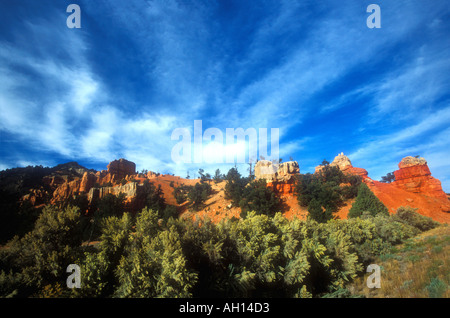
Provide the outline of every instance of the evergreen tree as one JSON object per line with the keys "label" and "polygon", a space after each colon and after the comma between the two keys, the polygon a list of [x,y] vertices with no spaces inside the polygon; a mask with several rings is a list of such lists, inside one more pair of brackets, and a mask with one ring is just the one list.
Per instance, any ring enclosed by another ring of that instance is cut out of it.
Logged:
{"label": "evergreen tree", "polygon": [[204,182],[206,180],[206,176],[204,172],[204,169],[200,168],[198,171],[199,177],[200,175],[201,182]]}
{"label": "evergreen tree", "polygon": [[240,200],[241,200],[244,189],[248,182],[248,178],[242,178],[240,173],[238,172],[237,168],[231,168],[227,174],[226,178],[227,182],[225,186],[225,198],[232,200],[234,205],[239,205]]}
{"label": "evergreen tree", "polygon": [[315,199],[312,199],[309,204],[308,207],[308,213],[309,211],[308,217],[320,223],[324,223],[333,218],[331,209],[329,208],[324,209],[319,201]]}
{"label": "evergreen tree", "polygon": [[162,189],[160,184],[156,187],[153,183],[149,183],[145,192],[147,193],[146,195],[145,206],[152,210],[157,211],[161,217],[165,209],[167,204],[166,204]]}
{"label": "evergreen tree", "polygon": [[180,185],[174,189],[172,193],[176,200],[177,204],[181,204],[185,202],[187,200],[187,196],[189,192],[192,188],[192,186],[185,185]]}
{"label": "evergreen tree", "polygon": [[188,195],[188,199],[191,204],[193,209],[197,211],[201,208],[208,197],[212,192],[212,189],[210,185],[206,183],[200,183],[202,182],[195,184],[195,186],[191,188]]}
{"label": "evergreen tree", "polygon": [[277,209],[280,209],[281,201],[271,189],[267,187],[265,180],[256,180],[247,185],[243,190],[242,197],[239,204],[242,210],[241,216],[243,217],[250,211],[254,211],[258,214],[264,214],[269,216],[273,216],[277,211]]}
{"label": "evergreen tree", "polygon": [[349,218],[362,216],[363,212],[369,211],[372,216],[379,214],[389,215],[388,209],[386,207],[373,193],[365,183],[361,183],[359,187],[357,196],[355,201],[352,207],[349,212],[348,216]]}
{"label": "evergreen tree", "polygon": [[123,214],[124,210],[125,194],[121,192],[117,197],[113,194],[109,193],[102,198],[98,201],[97,205],[98,209],[95,213],[96,217],[101,218],[111,216],[119,216]]}
{"label": "evergreen tree", "polygon": [[385,176],[382,176],[381,178],[381,182],[387,183],[391,183],[391,182],[395,181],[395,175],[393,173],[389,173]]}
{"label": "evergreen tree", "polygon": [[219,182],[223,181],[223,176],[220,172],[220,169],[216,169],[215,174],[213,178],[213,179],[215,183],[219,183]]}

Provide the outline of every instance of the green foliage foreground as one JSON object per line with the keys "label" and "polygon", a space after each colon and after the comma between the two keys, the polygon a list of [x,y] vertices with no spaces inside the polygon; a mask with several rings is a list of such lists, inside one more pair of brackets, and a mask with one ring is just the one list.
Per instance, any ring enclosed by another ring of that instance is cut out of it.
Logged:
{"label": "green foliage foreground", "polygon": [[[82,230],[79,210],[69,207],[64,210],[58,210],[54,207],[46,207],[37,221],[33,230],[21,238],[16,237],[0,250],[0,296],[5,297],[253,297],[316,297],[334,295],[360,274],[374,257],[387,252],[392,245],[400,243],[426,229],[433,228],[437,224],[409,209],[404,209],[397,215],[390,216],[365,214],[361,217],[344,220],[331,220],[325,223],[319,223],[313,220],[286,219],[279,212],[273,216],[249,212],[245,218],[228,220],[215,224],[206,220],[195,221],[170,218],[164,222],[153,210],[145,208],[134,217],[127,213],[102,219],[100,243],[95,247],[81,245]],[[81,288],[70,289],[66,287],[66,266],[73,263],[81,267]]]}

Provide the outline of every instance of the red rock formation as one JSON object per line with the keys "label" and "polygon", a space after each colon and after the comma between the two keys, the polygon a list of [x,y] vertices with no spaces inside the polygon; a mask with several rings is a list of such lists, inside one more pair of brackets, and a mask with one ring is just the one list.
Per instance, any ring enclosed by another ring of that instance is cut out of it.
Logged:
{"label": "red rock formation", "polygon": [[130,212],[134,212],[139,210],[143,208],[145,203],[145,189],[144,185],[137,182],[130,182],[123,185],[118,185],[109,187],[91,188],[88,194],[88,199],[89,203],[91,203],[106,196],[106,195],[111,194],[117,196],[120,194],[125,194],[125,206],[126,210]]}
{"label": "red rock formation", "polygon": [[73,195],[78,193],[80,187],[81,179],[77,179],[72,181],[64,183],[59,186],[54,190],[53,195],[51,202],[53,204],[55,204],[59,202],[64,202],[68,199]]}
{"label": "red rock formation", "polygon": [[23,202],[27,201],[28,202],[33,206],[37,206],[43,204],[45,204],[48,196],[48,192],[43,189],[31,189],[30,192],[22,197],[21,200]]}
{"label": "red rock formation", "polygon": [[365,179],[369,179],[367,170],[363,169],[364,168],[351,167],[345,170],[344,169],[344,173],[346,173],[361,176],[363,180]]}
{"label": "red rock formation", "polygon": [[123,179],[130,180],[135,173],[136,166],[133,162],[123,159],[115,160],[109,163],[107,167],[108,170],[104,170],[94,173],[86,170],[81,177],[71,177],[67,178],[64,176],[59,176],[48,178],[43,182],[55,188],[51,202],[53,203],[66,201],[72,195],[80,193],[88,193],[96,183],[102,186],[109,183],[114,186],[119,184]]}
{"label": "red rock formation", "polygon": [[[406,157],[399,164],[399,170],[394,172],[396,179],[393,183],[384,183],[372,180],[365,169],[354,167],[346,156],[340,153],[330,165],[339,167],[344,173],[361,176],[363,180],[380,200],[387,206],[390,212],[394,213],[400,206],[407,206],[418,208],[418,212],[440,222],[450,223],[450,203],[438,179],[433,178],[425,160],[421,158]],[[50,203],[64,202],[73,195],[79,193],[87,193],[91,201],[100,198],[109,193],[116,195],[123,192],[126,196],[126,205],[129,212],[142,208],[143,202],[138,202],[142,199],[143,184],[145,180],[161,185],[166,199],[169,204],[177,204],[172,194],[173,189],[170,185],[170,182],[195,184],[199,180],[182,180],[178,177],[166,176],[158,176],[151,172],[140,174],[135,174],[135,164],[121,158],[110,163],[107,170],[96,172],[86,171],[82,174],[51,176],[43,180],[45,187],[52,189],[48,193],[54,193]],[[268,186],[281,195],[295,215],[305,215],[306,211],[299,207],[294,191],[295,185],[295,176],[300,170],[297,162],[288,162],[277,165],[267,161],[259,161],[255,167],[255,175],[257,179],[266,179]],[[40,193],[36,192],[22,198],[36,204],[46,200],[45,192]],[[349,202],[347,209],[339,212],[340,218],[345,218],[351,206]],[[122,185],[122,179],[128,180],[128,184]],[[320,172],[321,166],[316,168],[316,172]],[[97,183],[102,187],[93,187]]]}
{"label": "red rock formation", "polygon": [[[361,176],[363,179],[368,178],[368,173],[365,169],[361,168],[353,167],[351,162],[347,156],[346,157],[343,153],[339,153],[330,164],[330,166],[336,166],[343,172],[347,174],[351,174]],[[324,165],[320,165],[315,168],[315,173],[319,172],[323,169]]]}
{"label": "red rock formation", "polygon": [[275,181],[273,182],[268,182],[267,185],[269,187],[276,193],[280,195],[284,195],[285,196],[294,194],[295,186],[296,185],[292,182],[281,182]]}
{"label": "red rock formation", "polygon": [[278,164],[274,164],[270,161],[262,160],[257,162],[255,166],[255,179],[265,179],[267,182],[267,186],[273,189],[277,194],[284,195],[293,195],[295,186],[294,184],[295,180],[294,176],[300,173],[299,164],[295,161],[291,161],[283,163]]}
{"label": "red rock formation", "polygon": [[384,183],[372,180],[371,182],[366,182],[366,183],[372,191],[385,205],[388,209],[390,213],[395,213],[398,208],[402,206],[407,206],[418,209],[417,212],[425,216],[431,217],[433,220],[444,223],[450,223],[450,208],[449,201],[425,195],[421,193],[410,192],[401,187],[396,186],[394,183]]}
{"label": "red rock formation", "polygon": [[[442,189],[440,181],[432,176],[428,166],[426,160],[422,158],[406,157],[399,163],[399,170],[394,171],[395,181],[391,183],[384,183],[372,180],[365,169],[353,167],[349,159],[341,153],[333,161],[330,165],[339,167],[345,173],[357,175],[361,176],[364,183],[366,183],[372,191],[386,206],[391,213],[395,213],[398,208],[402,206],[408,206],[418,209],[418,213],[430,217],[439,222],[450,223],[450,203],[446,195]],[[323,166],[317,166],[316,172],[321,170]],[[340,215],[341,219],[346,216]]]}
{"label": "red rock formation", "polygon": [[113,161],[108,164],[107,169],[108,173],[112,174],[110,175],[115,175],[116,179],[122,179],[129,175],[134,175],[136,172],[136,167],[135,163],[132,162],[122,158],[123,159],[115,160]]}
{"label": "red rock formation", "polygon": [[89,172],[85,172],[82,177],[80,185],[79,192],[82,192],[87,193],[94,185],[97,181],[97,178],[95,174]]}
{"label": "red rock formation", "polygon": [[409,192],[418,193],[431,197],[447,200],[447,196],[443,190],[440,181],[432,176],[428,166],[426,160],[422,158],[406,157],[399,163],[399,170],[394,171],[395,180],[392,184]]}

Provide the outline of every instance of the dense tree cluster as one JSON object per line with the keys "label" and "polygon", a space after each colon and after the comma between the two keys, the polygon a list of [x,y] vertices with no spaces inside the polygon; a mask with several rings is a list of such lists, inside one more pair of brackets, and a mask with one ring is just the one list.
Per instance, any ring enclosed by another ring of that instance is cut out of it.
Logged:
{"label": "dense tree cluster", "polygon": [[191,208],[195,211],[199,211],[203,207],[205,202],[212,193],[213,191],[211,185],[206,182],[202,182],[197,183],[193,186],[186,185],[182,185],[175,187],[172,193],[176,200],[177,204],[181,204],[188,201]]}
{"label": "dense tree cluster", "polygon": [[[313,297],[338,295],[348,282],[360,274],[375,256],[389,251],[392,245],[400,243],[424,230],[435,227],[436,223],[407,208],[403,208],[394,216],[367,213],[360,217],[344,220],[330,220],[325,223],[319,223],[312,219],[304,220],[288,220],[279,213],[272,216],[250,212],[242,219],[226,219],[217,224],[204,220],[195,221],[178,218],[160,219],[159,212],[146,208],[134,216],[128,213],[106,216],[99,221],[100,234],[96,247],[82,245],[83,227],[82,216],[77,207],[58,208],[47,206],[39,217],[32,231],[21,237],[15,237],[0,253],[0,296],[5,297],[225,297]],[[78,264],[81,268],[81,288],[67,289],[66,284],[68,264]]]}
{"label": "dense tree cluster", "polygon": [[[288,220],[279,213],[281,201],[263,180],[242,177],[234,167],[223,177],[218,171],[215,177],[225,180],[225,196],[242,209],[241,218],[225,219],[216,224],[206,219],[195,220],[179,218],[176,208],[166,203],[160,186],[148,182],[144,184],[145,190],[138,199],[147,206],[135,215],[126,212],[125,196],[106,195],[88,207],[86,195],[73,196],[69,201],[35,211],[38,215],[31,220],[23,218],[26,225],[15,224],[13,230],[16,235],[0,249],[0,297],[336,297],[347,294],[344,287],[366,268],[376,256],[390,252],[392,246],[401,243],[423,231],[436,227],[437,223],[409,208],[402,207],[393,215],[389,215],[386,208],[358,177],[345,175],[338,169],[325,163],[321,173],[300,175],[296,187],[300,204],[309,208],[310,216],[305,220]],[[212,192],[209,177],[204,173],[204,180],[193,186],[178,186],[173,192],[178,203],[188,202],[193,210],[201,209]],[[81,269],[81,288],[66,288],[66,269],[69,264],[78,264]],[[356,198],[348,220],[335,220],[332,215],[348,198]]]}
{"label": "dense tree cluster", "polygon": [[322,164],[322,168],[318,173],[312,174],[300,174],[297,179],[296,190],[298,201],[301,206],[308,207],[309,217],[319,222],[325,222],[333,218],[333,213],[337,212],[344,204],[346,200],[351,199],[356,197],[362,179],[358,176],[345,174],[336,166],[331,166],[326,160]]}
{"label": "dense tree cluster", "polygon": [[348,215],[349,218],[361,216],[362,214],[366,212],[374,216],[378,214],[382,214],[387,215],[389,214],[387,207],[376,197],[366,184],[362,183],[358,189],[358,193],[356,199],[349,212]]}
{"label": "dense tree cluster", "polygon": [[254,211],[258,214],[262,214],[272,216],[277,212],[281,211],[281,205],[282,203],[278,196],[266,185],[266,181],[262,179],[253,181],[251,177],[242,177],[236,168],[231,168],[226,176],[225,194],[225,198],[231,200],[234,206],[240,207],[242,211],[241,216],[244,218],[249,211]]}

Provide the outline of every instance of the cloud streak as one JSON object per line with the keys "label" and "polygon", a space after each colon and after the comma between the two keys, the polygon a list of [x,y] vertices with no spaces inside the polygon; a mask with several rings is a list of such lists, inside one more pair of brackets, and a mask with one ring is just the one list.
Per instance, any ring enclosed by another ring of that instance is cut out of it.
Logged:
{"label": "cloud streak", "polygon": [[[449,113],[450,64],[447,55],[449,44],[445,41],[449,28],[446,18],[450,10],[448,3],[440,0],[430,4],[419,1],[387,1],[382,4],[382,29],[370,31],[365,24],[365,5],[359,2],[338,4],[334,1],[278,1],[252,2],[102,1],[79,1],[82,9],[82,30],[67,29],[64,24],[67,14],[52,2],[45,2],[46,9],[21,18],[22,23],[7,18],[8,25],[1,28],[0,53],[0,131],[17,141],[14,153],[4,153],[0,167],[13,166],[34,155],[37,161],[77,160],[102,166],[113,159],[124,157],[137,163],[138,168],[179,173],[199,168],[193,165],[179,165],[171,161],[170,154],[175,142],[170,140],[172,130],[181,126],[192,129],[194,120],[202,120],[205,128],[280,128],[280,153],[284,160],[291,156],[311,167],[330,154],[347,151],[356,165],[366,168],[376,177],[390,171],[403,155],[430,154],[430,167],[435,167],[442,179],[450,180],[450,172],[439,156],[447,157],[445,137]],[[22,12],[18,7],[10,6],[11,14]],[[215,169],[215,165],[205,165],[206,170]]]}

